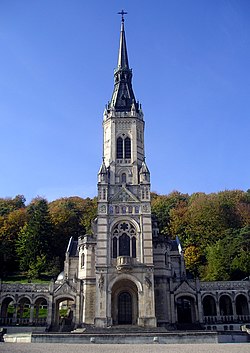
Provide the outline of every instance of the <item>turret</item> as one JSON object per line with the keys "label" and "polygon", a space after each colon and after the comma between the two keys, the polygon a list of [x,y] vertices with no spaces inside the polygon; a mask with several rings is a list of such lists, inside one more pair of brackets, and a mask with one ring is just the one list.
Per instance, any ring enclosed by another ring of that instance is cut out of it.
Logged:
{"label": "turret", "polygon": [[140,183],[146,184],[150,183],[150,173],[145,161],[145,157],[144,160],[142,163],[142,165],[139,172],[139,177]]}
{"label": "turret", "polygon": [[100,169],[98,173],[98,183],[108,183],[108,171],[105,164],[104,158],[103,157],[103,161],[101,165]]}

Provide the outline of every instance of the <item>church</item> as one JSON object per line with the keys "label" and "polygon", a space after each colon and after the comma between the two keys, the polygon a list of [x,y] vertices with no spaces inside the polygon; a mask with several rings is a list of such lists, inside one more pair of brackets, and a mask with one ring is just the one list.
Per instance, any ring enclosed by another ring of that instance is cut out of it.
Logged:
{"label": "church", "polygon": [[[66,252],[64,270],[57,279],[49,284],[30,284],[24,285],[0,283],[1,325],[44,325],[50,330],[71,330],[77,327],[93,327],[104,328],[112,326],[125,325],[148,328],[161,327],[172,330],[177,329],[240,330],[240,325],[250,323],[250,281],[210,282],[202,282],[197,279],[189,279],[186,274],[183,252],[179,239],[172,240],[160,234],[157,227],[157,220],[152,218],[150,196],[150,172],[146,163],[144,134],[145,122],[141,104],[136,100],[132,85],[132,70],[129,64],[125,33],[123,10],[122,15],[117,67],[114,72],[114,86],[112,96],[105,108],[103,116],[103,144],[102,161],[98,176],[98,212],[93,224],[93,234],[87,234],[75,240],[71,238]],[[47,308],[47,316],[42,318],[38,312],[41,307]],[[8,307],[11,303],[15,309],[12,316],[8,315]],[[30,315],[27,319],[22,314],[28,306]],[[67,313],[61,316],[63,306],[67,308]]]}

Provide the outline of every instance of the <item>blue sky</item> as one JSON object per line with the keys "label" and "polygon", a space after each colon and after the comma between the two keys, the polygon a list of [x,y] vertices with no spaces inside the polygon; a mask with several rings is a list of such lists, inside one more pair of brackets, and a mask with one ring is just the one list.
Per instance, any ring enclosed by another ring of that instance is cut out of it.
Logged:
{"label": "blue sky", "polygon": [[146,125],[145,141],[147,162],[151,172],[152,190],[164,194],[176,190],[189,194],[200,191],[208,193],[229,189],[250,189],[249,143],[250,133],[250,0],[158,0],[154,1],[82,0],[0,0],[0,197],[12,197],[23,193],[28,201],[39,195],[50,200],[70,196],[92,197],[96,195],[97,172],[101,163],[102,151],[102,117],[104,106],[111,97],[113,86],[113,70],[116,66],[119,42],[120,18],[116,13],[122,9],[127,11],[125,26],[130,65],[133,70],[133,86],[136,97],[142,104]]}

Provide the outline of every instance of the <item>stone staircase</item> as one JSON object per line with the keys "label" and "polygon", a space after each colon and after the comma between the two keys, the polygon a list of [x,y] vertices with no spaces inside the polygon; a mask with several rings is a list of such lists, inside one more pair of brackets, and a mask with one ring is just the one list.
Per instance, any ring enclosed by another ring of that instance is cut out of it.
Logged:
{"label": "stone staircase", "polygon": [[126,325],[112,326],[105,328],[100,328],[89,325],[86,325],[86,326],[78,328],[70,332],[73,333],[96,334],[101,335],[107,335],[114,334],[118,335],[129,334],[146,334],[151,333],[149,334],[163,333],[170,332],[164,327],[155,327],[149,328],[141,327],[133,325]]}

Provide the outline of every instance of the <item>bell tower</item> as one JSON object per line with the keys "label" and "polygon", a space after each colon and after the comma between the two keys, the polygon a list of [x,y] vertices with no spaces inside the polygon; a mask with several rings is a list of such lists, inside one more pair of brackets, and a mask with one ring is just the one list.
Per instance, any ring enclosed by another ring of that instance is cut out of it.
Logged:
{"label": "bell tower", "polygon": [[144,138],[144,119],[141,105],[136,101],[132,86],[132,70],[129,66],[124,24],[124,11],[122,11],[120,38],[117,67],[114,72],[114,87],[111,100],[105,108],[103,118],[103,160],[98,175],[98,206],[97,229],[96,264],[96,308],[95,325],[100,327],[127,324],[149,327],[156,326],[154,295],[154,279],[150,191],[150,173],[145,161]]}

